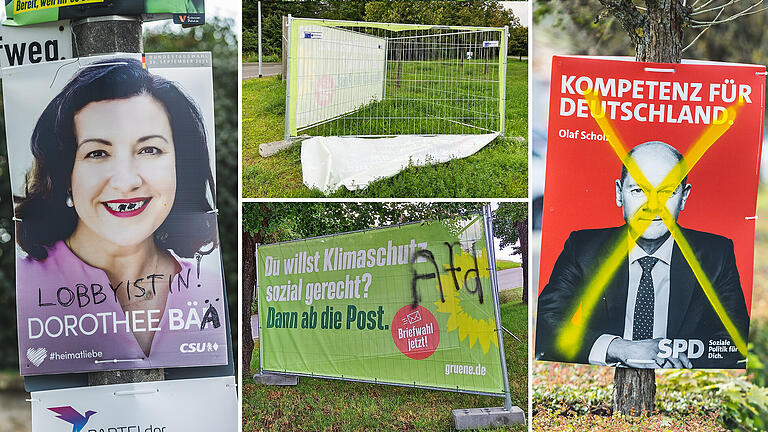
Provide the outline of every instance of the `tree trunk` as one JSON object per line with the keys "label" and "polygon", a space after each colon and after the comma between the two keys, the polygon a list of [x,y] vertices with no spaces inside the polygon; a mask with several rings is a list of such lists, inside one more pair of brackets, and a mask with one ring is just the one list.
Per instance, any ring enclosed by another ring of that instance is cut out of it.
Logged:
{"label": "tree trunk", "polygon": [[265,202],[251,205],[258,205],[262,215],[260,227],[252,227],[256,229],[255,234],[250,234],[246,232],[242,232],[243,239],[242,246],[242,258],[243,262],[242,271],[242,292],[241,309],[243,326],[242,331],[241,366],[244,379],[252,376],[250,366],[253,356],[254,344],[252,336],[252,330],[250,318],[252,313],[253,293],[256,286],[256,263],[255,259],[256,245],[264,242],[265,238],[263,233],[268,225],[268,218],[267,216],[270,211]]}
{"label": "tree trunk", "polygon": [[656,389],[655,378],[655,369],[650,369],[615,368],[613,400],[613,408],[614,412],[619,412],[625,415],[632,415],[637,416],[653,412]]}
{"label": "tree trunk", "polygon": [[242,371],[244,380],[251,377],[250,363],[251,364],[254,347],[254,343],[252,337],[252,330],[250,318],[252,313],[251,306],[253,300],[252,295],[255,285],[255,251],[256,243],[254,237],[247,233],[243,232],[242,253],[243,264],[242,269],[242,321],[243,325],[242,332]]}
{"label": "tree trunk", "polygon": [[636,48],[636,61],[680,63],[682,54],[682,31],[683,25],[688,19],[689,8],[685,6],[678,0],[646,0],[645,4],[647,9],[646,13],[641,12],[631,0],[600,0],[601,4],[618,19],[622,26],[629,36]]}
{"label": "tree trunk", "polygon": [[[638,10],[632,0],[600,0],[601,4],[618,19],[636,47],[636,61],[650,62],[680,63],[682,54],[682,26],[688,18],[689,9],[678,0],[645,0],[647,10],[645,14]],[[639,415],[644,412],[652,412],[654,407],[655,391],[655,374],[653,369],[639,369],[615,368],[613,405],[614,411],[632,415]]]}
{"label": "tree trunk", "polygon": [[682,54],[682,41],[683,7],[678,0],[662,0],[660,1],[647,1],[648,6],[647,25],[648,30],[636,45],[636,60],[650,62],[680,63]]}
{"label": "tree trunk", "polygon": [[528,219],[524,219],[526,220],[514,222],[520,244],[520,251],[522,258],[521,266],[523,271],[523,284],[522,301],[524,304],[528,304]]}

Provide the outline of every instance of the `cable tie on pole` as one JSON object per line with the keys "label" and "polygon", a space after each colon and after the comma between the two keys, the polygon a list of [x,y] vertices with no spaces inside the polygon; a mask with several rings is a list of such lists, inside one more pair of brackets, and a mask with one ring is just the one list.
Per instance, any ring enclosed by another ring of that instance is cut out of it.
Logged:
{"label": "cable tie on pole", "polygon": [[753,216],[745,217],[745,220],[757,220],[758,218],[758,216],[757,215]]}

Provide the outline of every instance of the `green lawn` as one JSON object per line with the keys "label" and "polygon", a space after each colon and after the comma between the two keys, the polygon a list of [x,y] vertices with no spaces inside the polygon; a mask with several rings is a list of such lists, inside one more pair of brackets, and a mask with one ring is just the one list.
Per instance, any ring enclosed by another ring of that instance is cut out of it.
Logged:
{"label": "green lawn", "polygon": [[[243,62],[253,63],[257,63],[259,59],[258,58],[258,52],[243,52]],[[262,54],[262,63],[266,63],[268,62],[272,63],[276,62],[280,62],[282,61],[281,57],[276,54],[272,54],[268,55]]]}
{"label": "green lawn", "polygon": [[[522,197],[527,196],[527,79],[527,62],[510,59],[508,63],[506,95],[505,128],[506,138],[496,140],[472,156],[462,159],[425,167],[410,167],[393,177],[376,181],[362,191],[351,192],[342,187],[329,196],[336,197]],[[284,128],[285,87],[278,77],[247,80],[243,85],[243,197],[325,197],[321,191],[308,189],[302,182],[299,143],[267,159],[258,155],[258,144],[282,140]],[[438,87],[397,87],[393,71],[388,71],[389,78],[387,91],[392,100],[372,104],[351,116],[358,120],[341,119],[314,129],[314,133],[328,134],[349,132],[352,124],[356,125],[355,133],[382,133],[392,127],[392,122],[360,121],[370,113],[391,110],[401,116],[411,116],[415,112],[429,116],[438,116],[438,109],[433,103],[411,104],[404,113],[394,100],[429,98],[443,90]],[[426,120],[417,122],[403,122],[398,129],[408,133],[426,132],[429,128],[447,133],[465,133],[473,129],[442,120]],[[459,118],[464,111],[442,109],[443,117]],[[492,87],[478,85],[469,91],[488,94],[494,91]],[[401,72],[403,82],[416,73],[405,67]],[[479,120],[474,125],[491,128],[492,120],[486,121]],[[486,99],[479,96],[475,104],[488,104]],[[522,137],[522,141],[513,138]]]}
{"label": "green lawn", "polygon": [[497,271],[520,267],[522,263],[513,262],[515,261],[503,260],[497,260],[496,263],[496,269]]}
{"label": "green lawn", "polygon": [[[503,405],[503,398],[381,385],[308,378],[300,378],[297,387],[277,387],[258,385],[246,378],[243,388],[243,431],[260,431],[264,430],[285,431],[313,431],[322,430],[345,431],[369,430],[404,431],[444,431],[453,429],[452,409],[499,406]],[[507,336],[504,342],[512,402],[527,412],[528,397],[527,390],[528,363],[527,358],[527,305],[521,303],[518,297],[501,305],[502,324],[522,340],[522,344]],[[258,371],[258,348],[251,366],[253,371]],[[527,427],[520,425],[511,430],[526,431]]]}

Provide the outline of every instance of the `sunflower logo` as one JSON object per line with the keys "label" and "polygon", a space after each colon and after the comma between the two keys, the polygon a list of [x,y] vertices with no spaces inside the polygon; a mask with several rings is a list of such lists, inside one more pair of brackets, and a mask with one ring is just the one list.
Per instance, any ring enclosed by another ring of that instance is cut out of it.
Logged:
{"label": "sunflower logo", "polygon": [[[476,294],[470,297],[459,295],[462,291],[467,290],[465,280],[469,283],[473,283],[475,276],[475,260],[472,254],[466,252],[461,248],[456,248],[461,252],[454,255],[454,266],[460,270],[455,272],[456,280],[459,285],[459,289],[455,289],[454,279],[450,271],[440,276],[440,281],[445,288],[444,293],[445,302],[435,301],[438,312],[450,314],[446,326],[449,333],[458,330],[459,340],[463,342],[468,338],[471,349],[478,341],[485,355],[492,344],[498,347],[498,338],[496,332],[496,324],[494,318],[490,317],[486,320],[473,317],[469,311],[480,312],[486,309],[479,304],[479,298]],[[477,276],[489,281],[488,259],[484,248],[481,255],[477,257]],[[492,301],[488,292],[485,301]],[[435,288],[439,291],[440,285],[436,284]],[[466,304],[472,300],[477,304]],[[450,269],[450,265],[445,265],[446,269]]]}

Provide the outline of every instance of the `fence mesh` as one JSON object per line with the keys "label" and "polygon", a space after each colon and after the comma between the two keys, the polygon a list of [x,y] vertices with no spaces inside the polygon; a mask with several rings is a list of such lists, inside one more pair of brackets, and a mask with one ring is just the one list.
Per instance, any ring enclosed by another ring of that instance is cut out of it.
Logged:
{"label": "fence mesh", "polygon": [[286,138],[300,134],[315,136],[377,136],[400,135],[473,134],[503,131],[506,65],[506,29],[389,24],[301,19],[293,18],[289,25],[289,58],[286,121]]}

